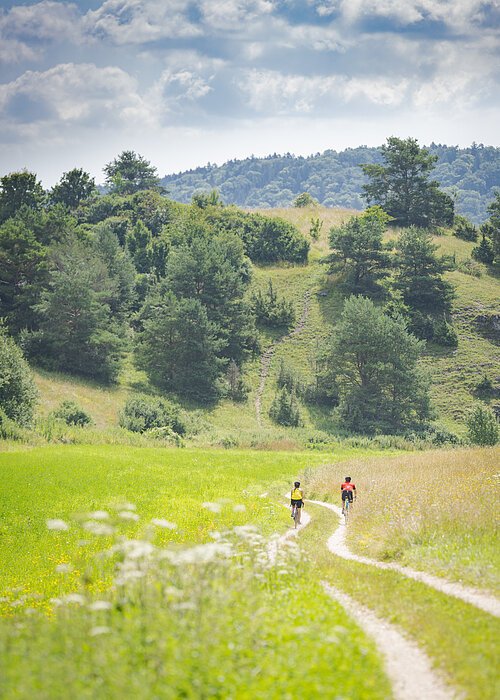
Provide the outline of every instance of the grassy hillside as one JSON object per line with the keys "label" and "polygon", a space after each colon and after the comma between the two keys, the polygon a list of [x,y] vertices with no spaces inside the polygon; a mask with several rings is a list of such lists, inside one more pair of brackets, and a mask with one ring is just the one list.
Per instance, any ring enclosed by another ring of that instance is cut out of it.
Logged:
{"label": "grassy hillside", "polygon": [[[191,444],[235,445],[292,448],[306,444],[315,431],[332,430],[333,425],[328,411],[315,407],[302,406],[303,429],[279,429],[268,419],[268,411],[275,393],[275,379],[282,359],[305,381],[312,381],[317,349],[340,315],[343,301],[334,279],[328,276],[320,260],[328,251],[328,232],[332,226],[338,225],[357,212],[350,210],[313,207],[263,210],[264,215],[281,217],[295,224],[310,239],[311,247],[308,266],[294,265],[255,266],[251,292],[258,288],[265,289],[270,278],[278,294],[292,301],[299,319],[303,311],[306,295],[310,295],[308,316],[302,332],[276,345],[262,399],[262,426],[257,422],[255,401],[260,381],[261,360],[258,356],[247,362],[244,369],[245,379],[251,389],[248,399],[243,405],[224,400],[217,406],[195,411],[196,434],[190,437]],[[478,278],[457,270],[446,274],[457,290],[452,314],[459,341],[458,349],[449,349],[429,344],[423,360],[432,376],[432,397],[439,423],[460,434],[465,433],[464,418],[475,399],[475,386],[486,373],[493,381],[498,374],[498,346],[493,334],[481,323],[481,319],[497,310],[499,285],[498,280],[481,265],[482,274]],[[117,386],[108,387],[54,373],[37,372],[36,379],[41,395],[40,415],[47,415],[62,399],[75,400],[92,415],[97,430],[116,427],[119,412],[127,397],[137,392],[155,393],[144,374],[135,370],[130,357]],[[473,245],[450,235],[434,237],[441,253],[455,256],[457,263],[468,259]],[[316,242],[309,237],[311,220],[318,218],[323,222],[320,237]],[[280,333],[262,331],[263,350],[280,340]],[[186,404],[187,409],[192,411],[194,407]],[[386,236],[394,239],[394,232]]]}

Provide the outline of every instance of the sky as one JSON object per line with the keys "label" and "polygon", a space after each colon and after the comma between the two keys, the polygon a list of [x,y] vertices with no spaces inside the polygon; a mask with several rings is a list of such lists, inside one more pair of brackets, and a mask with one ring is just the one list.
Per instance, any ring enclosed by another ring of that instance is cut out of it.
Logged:
{"label": "sky", "polygon": [[14,2],[0,0],[0,175],[24,168],[36,173],[46,187],[54,185],[64,172],[81,166],[100,183],[105,179],[101,169],[124,150],[135,150],[156,166],[159,176],[229,159],[288,152],[301,155],[362,145],[379,146],[391,135],[417,138],[422,145],[434,142],[465,147],[474,142],[500,146],[500,0],[105,0]]}

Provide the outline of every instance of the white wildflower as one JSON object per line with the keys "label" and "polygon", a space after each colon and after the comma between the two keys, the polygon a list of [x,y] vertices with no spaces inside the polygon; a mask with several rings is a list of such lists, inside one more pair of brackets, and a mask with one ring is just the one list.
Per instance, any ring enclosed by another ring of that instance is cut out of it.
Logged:
{"label": "white wildflower", "polygon": [[173,609],[178,610],[194,610],[196,609],[196,605],[192,602],[188,601],[184,601],[184,602],[177,603],[173,605],[172,606]]}
{"label": "white wildflower", "polygon": [[149,542],[141,540],[135,540],[131,539],[123,542],[120,549],[125,553],[128,558],[134,560],[150,556],[156,548]]}
{"label": "white wildflower", "polygon": [[117,505],[117,510],[124,510],[135,511],[136,509],[136,505],[131,503],[125,503],[118,506]]}
{"label": "white wildflower", "polygon": [[236,512],[245,512],[246,510],[246,506],[243,504],[237,504],[233,506],[233,511]]}
{"label": "white wildflower", "polygon": [[174,530],[177,529],[177,525],[164,519],[154,518],[150,521],[158,527],[160,527],[166,529]]}
{"label": "white wildflower", "polygon": [[219,503],[209,502],[204,502],[203,504],[202,502],[202,507],[214,513],[219,513],[221,510],[221,506]]}
{"label": "white wildflower", "polygon": [[113,608],[112,603],[111,603],[107,601],[100,600],[92,602],[88,605],[89,609],[93,611],[100,611],[109,610]]}
{"label": "white wildflower", "polygon": [[224,543],[220,544],[215,542],[200,545],[174,552],[165,551],[165,557],[169,559],[174,565],[199,564],[207,564],[219,558],[231,556],[232,550],[230,543]]}
{"label": "white wildflower", "polygon": [[71,572],[73,568],[71,564],[64,563],[60,563],[62,564],[58,564],[55,568],[56,573],[67,573]]}
{"label": "white wildflower", "polygon": [[95,626],[97,627],[93,627],[90,631],[90,635],[93,636],[97,636],[111,632],[110,628],[106,626]]}
{"label": "white wildflower", "polygon": [[67,523],[61,519],[48,519],[46,522],[48,530],[59,531],[66,531],[70,529]]}
{"label": "white wildflower", "polygon": [[261,494],[260,495],[259,497],[261,498],[264,498],[268,496],[268,492],[265,492]]}
{"label": "white wildflower", "polygon": [[98,510],[88,514],[88,517],[93,519],[96,520],[105,520],[109,518],[109,513],[106,511],[100,510]]}
{"label": "white wildflower", "polygon": [[137,521],[139,520],[139,515],[129,510],[123,510],[118,513],[118,517],[119,517],[124,520]]}
{"label": "white wildflower", "polygon": [[83,528],[92,534],[106,536],[114,534],[114,529],[111,525],[104,523],[92,520],[83,523]]}
{"label": "white wildflower", "polygon": [[61,600],[61,602],[64,603],[80,605],[84,605],[86,601],[85,600],[84,596],[81,595],[76,593],[71,593],[64,596]]}

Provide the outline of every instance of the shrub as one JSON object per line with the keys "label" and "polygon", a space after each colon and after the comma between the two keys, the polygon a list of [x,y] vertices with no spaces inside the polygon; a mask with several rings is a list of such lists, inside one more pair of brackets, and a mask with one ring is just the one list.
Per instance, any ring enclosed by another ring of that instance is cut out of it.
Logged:
{"label": "shrub", "polygon": [[52,416],[57,419],[61,419],[68,425],[83,426],[92,424],[93,422],[91,416],[87,413],[76,403],[68,400],[69,401],[63,401],[58,408],[51,413]]}
{"label": "shrub", "polygon": [[279,372],[277,379],[277,385],[279,389],[286,388],[289,393],[293,393],[298,396],[302,395],[304,388],[300,376],[290,367],[285,364],[283,359],[281,359]]}
{"label": "shrub", "polygon": [[454,222],[453,235],[463,240],[475,242],[477,239],[478,234],[477,229],[466,217],[457,214],[454,218]]}
{"label": "shrub", "polygon": [[498,444],[499,436],[499,428],[496,416],[490,408],[482,405],[478,404],[472,410],[467,420],[468,434],[470,441],[474,444],[486,446]]}
{"label": "shrub", "polygon": [[456,332],[452,325],[445,320],[439,320],[433,322],[433,341],[440,345],[448,347],[458,347],[458,337]]}
{"label": "shrub", "polygon": [[242,402],[246,401],[249,391],[249,387],[243,380],[240,369],[234,360],[231,360],[228,366],[226,374],[226,378],[228,389],[228,397],[237,402]]}
{"label": "shrub", "polygon": [[311,194],[307,192],[303,192],[294,199],[293,206],[297,208],[300,208],[312,206],[319,204],[317,200],[313,198]]}
{"label": "shrub", "polygon": [[478,278],[482,276],[483,270],[481,264],[474,260],[470,258],[465,260],[458,262],[456,266],[457,271],[470,276]]}
{"label": "shrub", "polygon": [[295,318],[295,312],[291,302],[283,298],[279,298],[273,287],[271,278],[268,283],[268,290],[263,294],[261,290],[253,294],[251,301],[257,322],[266,326],[279,328],[282,327],[288,328],[293,325]]}
{"label": "shrub", "polygon": [[20,349],[12,339],[0,328],[0,408],[8,418],[22,425],[29,425],[32,421],[38,394],[30,368]]}
{"label": "shrub", "polygon": [[129,399],[120,413],[119,418],[119,425],[133,432],[143,433],[155,428],[169,428],[180,436],[186,433],[185,424],[182,418],[180,408],[173,403],[163,398],[147,397],[136,397]]}
{"label": "shrub", "polygon": [[485,374],[475,387],[475,392],[478,396],[485,397],[490,397],[496,394],[495,388],[490,378]]}
{"label": "shrub", "polygon": [[184,447],[184,442],[181,436],[170,427],[168,426],[162,426],[149,429],[144,434],[148,437],[170,443],[178,447]]}
{"label": "shrub", "polygon": [[294,392],[289,392],[285,386],[275,395],[269,413],[271,419],[280,425],[292,427],[300,426],[302,422],[301,420],[299,406]]}
{"label": "shrub", "polygon": [[8,417],[4,411],[0,407],[0,440],[19,440],[23,439],[24,435],[22,430],[12,419]]}
{"label": "shrub", "polygon": [[476,261],[481,262],[485,264],[492,264],[494,260],[494,253],[493,248],[491,244],[483,233],[482,239],[479,245],[473,248],[471,255]]}

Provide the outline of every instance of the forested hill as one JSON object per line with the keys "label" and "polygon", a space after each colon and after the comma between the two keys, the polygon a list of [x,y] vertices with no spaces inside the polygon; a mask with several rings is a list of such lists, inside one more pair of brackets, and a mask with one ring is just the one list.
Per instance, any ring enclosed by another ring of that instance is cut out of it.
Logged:
{"label": "forested hill", "polygon": [[[254,208],[289,206],[299,193],[308,192],[324,206],[362,209],[366,204],[360,195],[365,179],[359,164],[381,162],[380,149],[362,146],[339,151],[330,150],[307,157],[297,157],[291,154],[279,155],[275,154],[262,158],[251,157],[244,160],[232,160],[221,166],[210,165],[181,173],[166,176],[162,181],[170,197],[181,202],[190,202],[193,193],[217,188],[225,203]],[[475,223],[482,223],[487,217],[486,208],[493,198],[493,189],[500,186],[500,148],[473,144],[470,148],[461,149],[451,146],[431,144],[429,151],[439,157],[433,175],[444,190],[456,198],[456,212],[468,217]]]}

